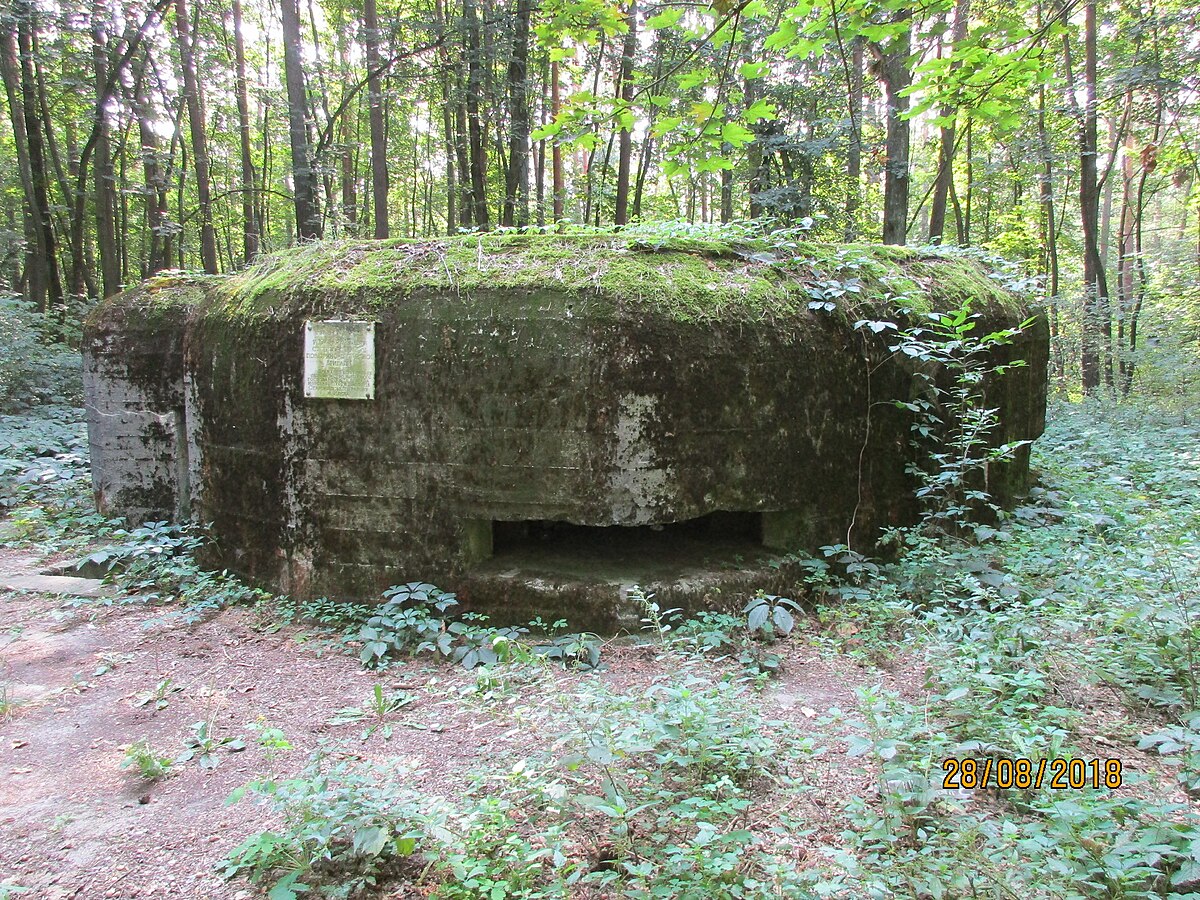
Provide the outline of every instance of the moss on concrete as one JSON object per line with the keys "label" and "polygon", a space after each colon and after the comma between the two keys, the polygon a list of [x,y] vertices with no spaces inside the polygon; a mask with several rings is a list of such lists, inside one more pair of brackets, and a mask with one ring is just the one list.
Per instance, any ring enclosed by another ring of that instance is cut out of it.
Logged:
{"label": "moss on concrete", "polygon": [[956,306],[968,296],[978,312],[1010,313],[1017,302],[971,261],[931,255],[897,247],[801,244],[789,259],[763,242],[726,243],[693,239],[666,241],[652,246],[616,235],[470,235],[434,241],[335,242],[285,251],[230,279],[222,289],[221,313],[226,316],[262,316],[306,298],[321,297],[324,305],[347,311],[394,303],[423,292],[449,292],[466,299],[481,291],[556,291],[573,297],[606,300],[623,311],[646,307],[677,321],[768,319],[806,315],[813,291],[830,282],[858,279],[860,289],[835,300],[856,315],[880,315],[904,308],[918,311]]}
{"label": "moss on concrete", "polygon": [[227,279],[221,276],[208,276],[181,272],[156,275],[116,296],[100,303],[90,312],[85,322],[86,327],[106,328],[118,321],[124,326],[133,325],[145,329],[168,325],[186,316],[187,312],[206,299],[210,287],[224,283]]}

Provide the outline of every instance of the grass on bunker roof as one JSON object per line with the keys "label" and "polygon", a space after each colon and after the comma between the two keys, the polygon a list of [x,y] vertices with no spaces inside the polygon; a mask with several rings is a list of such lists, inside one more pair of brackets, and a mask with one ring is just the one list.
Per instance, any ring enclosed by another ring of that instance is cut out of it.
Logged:
{"label": "grass on bunker roof", "polygon": [[[1198,431],[1185,412],[1059,404],[1034,454],[1042,486],[978,552],[919,544],[857,603],[817,605],[787,639],[768,645],[748,639],[742,621],[714,620],[606,643],[597,672],[526,663],[470,671],[422,654],[377,671],[358,664],[355,630],[329,605],[302,609],[275,598],[224,605],[190,594],[195,616],[182,615],[178,578],[136,586],[118,579],[114,594],[88,600],[4,589],[0,635],[1,891],[27,890],[19,896],[231,898],[287,893],[288,865],[267,868],[258,882],[222,877],[224,859],[256,834],[319,836],[382,797],[397,830],[379,850],[375,819],[330,845],[332,860],[292,860],[311,897],[357,884],[361,896],[1120,897],[1184,896],[1195,890],[1198,826],[1192,792],[1200,762],[1194,719],[1200,675],[1196,662]],[[0,421],[5,472],[50,471],[44,478],[4,477],[0,576],[36,573],[129,538],[90,509],[77,432],[64,413],[42,428],[36,414]],[[1121,760],[1120,787],[942,790],[944,758]],[[191,756],[152,781],[123,766],[127,747],[144,741],[151,755],[174,760],[197,740],[196,723],[205,723],[213,769]],[[286,809],[229,794],[261,780],[289,787],[299,799]],[[765,652],[779,655],[774,676],[753,675]],[[224,582],[205,582],[211,591],[237,596]],[[309,767],[314,754],[322,756],[326,780]],[[389,704],[372,710],[376,686]]]}
{"label": "grass on bunker roof", "polygon": [[262,315],[306,298],[338,298],[338,302],[364,308],[391,303],[421,291],[445,291],[466,299],[488,292],[552,290],[583,299],[589,298],[634,310],[652,310],[683,322],[720,318],[774,319],[809,315],[812,302],[834,302],[841,314],[881,314],[905,308],[919,312],[957,307],[965,297],[974,297],[978,310],[1019,316],[1019,303],[974,258],[944,250],[917,251],[893,247],[770,241],[751,234],[667,234],[652,230],[557,235],[506,234],[466,235],[438,240],[343,241],[318,244],[277,253],[223,284],[219,309],[228,316]]}

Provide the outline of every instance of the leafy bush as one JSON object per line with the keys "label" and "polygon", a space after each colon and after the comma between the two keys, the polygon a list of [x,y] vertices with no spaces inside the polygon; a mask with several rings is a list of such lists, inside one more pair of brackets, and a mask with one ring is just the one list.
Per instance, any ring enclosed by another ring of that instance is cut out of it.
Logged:
{"label": "leafy bush", "polygon": [[[856,852],[835,854],[854,884],[876,896],[882,891],[907,896],[994,898],[1024,896],[1086,900],[1149,900],[1173,893],[1172,886],[1193,884],[1200,873],[1200,826],[1177,804],[1117,797],[1087,788],[1065,796],[1047,788],[999,792],[1015,802],[997,811],[975,802],[970,792],[943,791],[941,760],[987,751],[921,709],[906,705],[897,694],[863,693],[867,716],[865,734],[852,740],[850,753],[871,759],[877,782],[877,799],[857,798],[848,805],[851,827],[845,836]],[[1081,755],[1062,744],[1024,747],[1014,740],[1025,756]],[[934,709],[967,698],[956,691],[930,700]],[[979,727],[993,743],[1001,733],[994,719]],[[1015,724],[1027,728],[1028,710],[1018,710]]]}
{"label": "leafy bush", "polygon": [[789,635],[795,626],[794,614],[800,612],[800,606],[789,598],[768,594],[760,590],[752,597],[743,610],[747,617],[746,628],[753,635],[761,636],[768,640]]}
{"label": "leafy bush", "polygon": [[150,522],[133,529],[118,528],[111,533],[117,541],[92,552],[78,561],[77,566],[95,566],[106,572],[106,577],[118,583],[142,602],[161,604],[177,604],[180,608],[152,624],[173,620],[193,624],[230,605],[264,600],[270,596],[267,592],[250,586],[228,571],[215,572],[204,568],[195,558],[208,541],[201,528],[194,525],[176,525],[161,521]]}
{"label": "leafy bush", "polygon": [[999,424],[998,410],[987,405],[986,389],[988,380],[1002,375],[1007,369],[1026,365],[1022,360],[1004,365],[993,361],[994,350],[1010,343],[1033,319],[1012,328],[986,334],[974,334],[979,318],[965,301],[956,311],[926,313],[924,324],[901,329],[893,322],[861,320],[854,327],[876,333],[896,332],[888,350],[922,364],[913,371],[920,393],[914,400],[895,398],[893,404],[913,414],[912,432],[914,443],[927,454],[928,460],[914,470],[920,481],[916,494],[923,507],[924,530],[955,535],[968,528],[981,510],[998,512],[988,491],[991,468],[1009,458],[1029,441],[1016,441],[993,446],[992,437]]}
{"label": "leafy bush", "polygon": [[393,731],[392,725],[387,719],[393,713],[414,702],[415,698],[406,692],[385,692],[382,685],[375,684],[371,697],[361,706],[341,708],[328,722],[332,725],[357,724],[366,723],[366,727],[362,733],[362,740],[366,741],[375,731],[380,731],[385,740],[390,739]]}
{"label": "leafy bush", "polygon": [[780,762],[805,749],[798,743],[783,743],[773,734],[783,726],[763,721],[746,702],[745,694],[728,682],[713,684],[694,677],[662,678],[640,696],[614,695],[594,685],[569,698],[563,734],[555,744],[559,770],[571,776],[560,803],[569,820],[585,830],[585,843],[594,849],[591,869],[575,876],[577,881],[604,892],[633,897],[772,896],[780,889],[785,895],[804,896],[801,876],[775,867],[776,857],[746,825],[749,812],[762,789],[783,779]]}
{"label": "leafy bush", "polygon": [[1153,749],[1170,764],[1178,767],[1175,779],[1190,797],[1200,797],[1200,713],[1194,713],[1188,717],[1184,724],[1168,726],[1146,735],[1138,742],[1138,749],[1143,750]]}
{"label": "leafy bush", "polygon": [[291,900],[321,883],[336,885],[341,895],[376,884],[382,874],[412,855],[437,812],[428,798],[412,794],[399,786],[400,777],[410,774],[355,769],[343,762],[328,765],[323,755],[315,755],[299,778],[256,781],[234,792],[229,801],[234,802],[251,793],[283,816],[283,828],[253,835],[227,855],[223,870],[225,878],[246,877],[252,882],[271,884],[270,896],[276,900]]}
{"label": "leafy bush", "polygon": [[402,655],[423,652],[436,653],[468,669],[516,661],[531,662],[535,657],[555,660],[564,665],[594,668],[599,660],[599,637],[589,634],[551,635],[544,641],[528,641],[529,628],[487,626],[488,616],[470,612],[455,620],[449,617],[458,603],[455,595],[422,581],[393,586],[384,592],[385,601],[358,631],[357,639],[362,643],[358,655],[365,666],[383,667]]}
{"label": "leafy bush", "polygon": [[202,769],[210,770],[217,768],[220,762],[218,751],[223,750],[229,753],[241,752],[247,748],[245,742],[242,738],[229,735],[218,737],[212,733],[212,724],[208,721],[199,721],[192,724],[192,735],[185,741],[184,748],[174,759],[175,763],[185,763],[195,759]]}

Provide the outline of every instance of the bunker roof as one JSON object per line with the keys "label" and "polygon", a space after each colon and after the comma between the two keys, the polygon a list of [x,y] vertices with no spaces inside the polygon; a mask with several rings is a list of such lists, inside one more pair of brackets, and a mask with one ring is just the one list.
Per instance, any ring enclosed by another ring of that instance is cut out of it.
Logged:
{"label": "bunker roof", "polygon": [[221,308],[226,315],[270,315],[305,299],[321,298],[323,308],[341,301],[354,310],[391,305],[415,294],[444,294],[469,302],[475,295],[518,292],[552,291],[590,301],[591,313],[655,313],[680,321],[790,318],[811,313],[813,303],[833,302],[844,315],[878,315],[906,309],[918,312],[956,308],[969,299],[973,310],[1000,318],[1020,317],[1023,304],[976,260],[944,251],[868,245],[830,245],[801,242],[785,248],[754,240],[733,242],[685,237],[657,240],[625,235],[487,234],[432,240],[343,241],[318,243],[273,254],[243,272],[220,281]]}

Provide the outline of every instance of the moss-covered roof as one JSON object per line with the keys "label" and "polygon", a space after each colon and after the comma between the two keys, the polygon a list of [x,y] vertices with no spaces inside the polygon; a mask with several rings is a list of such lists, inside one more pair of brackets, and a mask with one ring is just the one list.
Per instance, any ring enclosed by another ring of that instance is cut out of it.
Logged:
{"label": "moss-covered roof", "polygon": [[226,278],[193,273],[169,272],[151,277],[139,284],[129,288],[117,297],[96,306],[87,317],[88,323],[99,325],[106,321],[111,321],[112,309],[118,309],[122,319],[132,315],[146,327],[154,327],[158,324],[181,317],[190,308],[207,298],[207,287],[228,282]]}
{"label": "moss-covered roof", "polygon": [[815,298],[873,308],[949,309],[970,298],[974,310],[1016,314],[1019,302],[971,260],[898,247],[802,244],[783,252],[763,242],[724,243],[710,240],[675,240],[652,244],[620,235],[499,235],[466,235],[439,240],[346,241],[316,244],[275,254],[227,281],[224,292],[227,310],[245,313],[273,308],[300,296],[321,295],[355,300],[365,305],[388,304],[418,291],[448,290],[466,298],[477,292],[551,289],[577,295],[605,297],[623,307],[650,307],[675,319],[756,318],[792,315],[806,311]]}
{"label": "moss-covered roof", "polygon": [[155,320],[212,295],[222,316],[286,315],[298,305],[363,311],[396,303],[412,296],[450,292],[461,303],[475,296],[547,291],[601,301],[601,306],[633,313],[652,310],[675,320],[770,319],[807,315],[814,301],[833,303],[840,315],[868,318],[907,308],[917,312],[956,308],[969,299],[973,310],[1004,319],[1024,316],[1025,302],[999,285],[977,262],[959,255],[889,246],[800,244],[782,250],[763,241],[745,240],[734,243],[703,239],[675,239],[651,242],[624,234],[574,235],[489,234],[432,240],[348,241],[317,243],[272,254],[238,275],[220,278],[167,273],[123,294],[116,304],[125,311],[138,310],[145,321]]}

